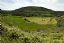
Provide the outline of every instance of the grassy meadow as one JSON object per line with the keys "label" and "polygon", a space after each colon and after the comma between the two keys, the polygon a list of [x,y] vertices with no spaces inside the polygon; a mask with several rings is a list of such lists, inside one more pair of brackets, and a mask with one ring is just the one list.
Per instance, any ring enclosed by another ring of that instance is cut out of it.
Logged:
{"label": "grassy meadow", "polygon": [[57,24],[57,20],[56,22],[55,17],[26,17],[29,21],[39,24],[48,25],[46,24],[55,25]]}
{"label": "grassy meadow", "polygon": [[57,20],[56,22],[55,17],[28,17],[14,16],[0,16],[0,21],[2,25],[1,27],[0,25],[1,30],[0,28],[0,43],[64,43],[64,33],[62,29],[64,28],[61,28],[61,30],[57,28],[59,27],[55,26],[57,25]]}
{"label": "grassy meadow", "polygon": [[[6,24],[10,26],[14,26],[19,28],[23,30],[33,30],[46,29],[55,27],[57,23],[55,19],[56,18],[48,17],[42,17],[44,18],[38,17],[27,17],[15,16],[2,16],[4,17],[0,17],[0,21]],[[4,21],[5,21],[6,22],[4,22]]]}

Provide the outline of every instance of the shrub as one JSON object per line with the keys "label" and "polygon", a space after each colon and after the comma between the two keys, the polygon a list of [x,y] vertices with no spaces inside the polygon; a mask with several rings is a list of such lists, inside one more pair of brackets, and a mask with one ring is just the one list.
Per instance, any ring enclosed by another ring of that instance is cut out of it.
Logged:
{"label": "shrub", "polygon": [[24,43],[30,43],[30,39],[25,37],[23,40]]}
{"label": "shrub", "polygon": [[33,37],[32,39],[32,43],[42,43],[38,37]]}
{"label": "shrub", "polygon": [[24,18],[25,21],[30,22],[28,19]]}
{"label": "shrub", "polygon": [[7,29],[0,24],[0,35],[2,35],[7,32]]}
{"label": "shrub", "polygon": [[11,32],[13,33],[9,34],[9,38],[12,39],[16,40],[19,39],[20,35],[15,32]]}

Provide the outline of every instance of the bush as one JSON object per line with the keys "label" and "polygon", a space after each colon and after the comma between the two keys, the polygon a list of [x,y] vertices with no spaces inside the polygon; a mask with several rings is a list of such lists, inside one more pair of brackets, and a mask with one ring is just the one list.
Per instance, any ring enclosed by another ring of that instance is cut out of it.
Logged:
{"label": "bush", "polygon": [[0,35],[2,35],[7,32],[7,29],[0,24]]}
{"label": "bush", "polygon": [[32,43],[42,43],[38,37],[37,36],[35,37],[32,38]]}
{"label": "bush", "polygon": [[18,33],[14,32],[10,33],[9,33],[8,37],[11,39],[17,40],[18,38],[19,40],[20,35]]}
{"label": "bush", "polygon": [[30,43],[30,39],[25,37],[23,40],[23,43]]}
{"label": "bush", "polygon": [[30,22],[28,19],[24,18],[25,21]]}

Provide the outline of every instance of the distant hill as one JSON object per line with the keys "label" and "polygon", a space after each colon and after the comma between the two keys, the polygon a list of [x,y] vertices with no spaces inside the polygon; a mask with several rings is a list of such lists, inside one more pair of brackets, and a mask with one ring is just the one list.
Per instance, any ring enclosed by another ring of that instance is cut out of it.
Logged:
{"label": "distant hill", "polygon": [[26,17],[33,16],[42,16],[40,17],[47,16],[59,16],[64,15],[64,11],[53,11],[53,10],[42,7],[30,6],[26,7],[24,7],[11,11],[5,11],[0,9],[0,13],[5,14],[10,14],[18,16],[28,16]]}
{"label": "distant hill", "polygon": [[52,10],[42,7],[30,6],[26,7],[23,7],[15,10],[22,11],[52,11]]}
{"label": "distant hill", "polygon": [[53,11],[49,9],[42,7],[30,6],[26,7],[23,7],[19,9],[14,10],[13,12],[15,15],[28,16],[52,16]]}

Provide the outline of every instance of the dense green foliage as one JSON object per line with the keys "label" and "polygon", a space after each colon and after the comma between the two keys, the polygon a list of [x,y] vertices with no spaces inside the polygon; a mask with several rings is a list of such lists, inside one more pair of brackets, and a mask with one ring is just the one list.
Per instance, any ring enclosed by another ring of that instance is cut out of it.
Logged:
{"label": "dense green foliage", "polygon": [[6,15],[7,14],[19,16],[27,16],[25,17],[29,16],[27,17],[32,16],[41,16],[39,17],[48,16],[53,16],[53,12],[54,14],[53,10],[52,10],[42,7],[30,6],[26,7],[22,7],[22,8],[11,11],[8,11],[0,10],[0,12],[3,16],[4,13]]}
{"label": "dense green foliage", "polygon": [[64,15],[64,11],[53,11],[53,10],[42,7],[30,6],[26,7],[23,7],[12,11],[8,11],[2,10],[0,8],[0,14],[4,15],[2,14],[9,15],[14,15],[19,16],[23,16],[26,17],[24,16],[28,17],[37,16],[42,17],[46,16],[45,17],[49,16],[47,17],[53,16],[57,16],[58,17]]}
{"label": "dense green foliage", "polygon": [[53,11],[49,9],[47,9],[43,7],[41,7],[29,6],[30,7],[25,7],[18,9],[14,10],[13,13],[13,14],[17,15],[30,17],[31,16],[41,16],[39,17],[48,16],[53,16],[52,13],[53,15]]}

